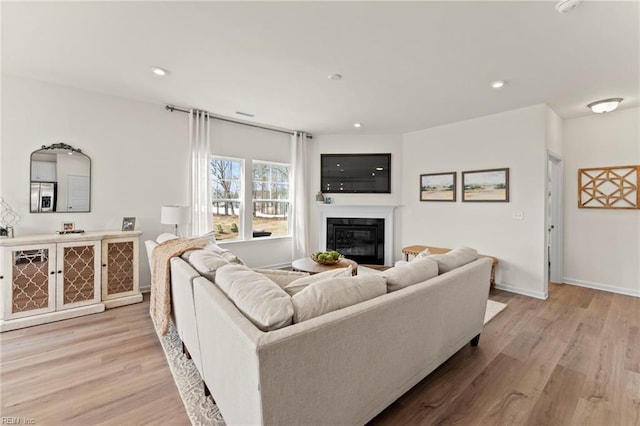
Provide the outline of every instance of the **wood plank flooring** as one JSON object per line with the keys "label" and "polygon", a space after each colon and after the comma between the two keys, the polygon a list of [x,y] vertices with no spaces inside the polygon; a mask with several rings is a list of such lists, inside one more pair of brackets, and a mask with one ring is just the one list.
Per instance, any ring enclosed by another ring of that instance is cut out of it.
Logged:
{"label": "wood plank flooring", "polygon": [[[496,290],[491,291],[491,299],[507,303],[508,307],[487,325],[476,348],[467,346],[371,421],[372,425],[462,424],[479,425],[640,425],[640,299],[573,286],[550,284],[550,299],[543,301]],[[33,419],[38,425],[149,424],[181,425],[189,422],[148,315],[148,302],[114,309],[98,314],[0,334],[0,415]]]}

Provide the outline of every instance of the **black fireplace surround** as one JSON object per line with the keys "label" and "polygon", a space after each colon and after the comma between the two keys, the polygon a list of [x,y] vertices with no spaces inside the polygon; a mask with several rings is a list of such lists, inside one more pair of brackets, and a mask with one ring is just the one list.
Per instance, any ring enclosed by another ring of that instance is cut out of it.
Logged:
{"label": "black fireplace surround", "polygon": [[335,250],[347,258],[355,261],[360,264],[365,264],[384,265],[384,236],[385,220],[378,218],[327,218],[327,250]]}

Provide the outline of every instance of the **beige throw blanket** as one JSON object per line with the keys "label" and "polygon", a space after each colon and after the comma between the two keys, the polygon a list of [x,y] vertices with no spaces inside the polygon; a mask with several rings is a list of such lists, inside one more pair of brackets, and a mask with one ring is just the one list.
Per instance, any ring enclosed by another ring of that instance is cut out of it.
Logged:
{"label": "beige throw blanket", "polygon": [[170,259],[180,255],[189,250],[202,248],[208,244],[211,240],[208,236],[203,238],[181,239],[175,239],[166,241],[155,247],[152,253],[151,287],[150,302],[150,314],[155,326],[157,333],[162,336],[167,334],[170,320],[171,307],[170,276]]}

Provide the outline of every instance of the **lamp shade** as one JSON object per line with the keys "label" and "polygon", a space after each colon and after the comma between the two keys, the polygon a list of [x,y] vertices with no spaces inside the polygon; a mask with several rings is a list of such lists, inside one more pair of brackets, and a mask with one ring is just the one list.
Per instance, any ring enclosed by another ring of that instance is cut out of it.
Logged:
{"label": "lamp shade", "polygon": [[188,224],[190,221],[190,208],[187,206],[162,206],[161,211],[161,223],[164,224],[173,225]]}

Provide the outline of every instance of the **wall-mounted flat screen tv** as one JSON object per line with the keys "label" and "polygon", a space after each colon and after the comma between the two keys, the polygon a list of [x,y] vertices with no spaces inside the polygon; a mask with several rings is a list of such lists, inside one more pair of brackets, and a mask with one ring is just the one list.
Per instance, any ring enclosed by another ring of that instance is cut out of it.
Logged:
{"label": "wall-mounted flat screen tv", "polygon": [[373,153],[371,154],[321,154],[321,192],[326,193],[391,193],[390,175],[391,153],[380,154]]}

